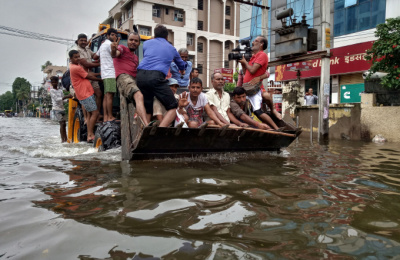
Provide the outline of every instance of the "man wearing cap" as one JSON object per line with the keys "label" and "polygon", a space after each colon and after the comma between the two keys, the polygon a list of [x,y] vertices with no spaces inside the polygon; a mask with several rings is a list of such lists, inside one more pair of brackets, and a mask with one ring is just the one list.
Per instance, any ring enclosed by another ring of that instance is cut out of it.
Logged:
{"label": "man wearing cap", "polygon": [[[161,122],[166,112],[167,112],[165,108],[157,98],[154,98],[153,107],[153,116],[154,116]],[[169,78],[168,80],[168,84],[174,96],[177,101],[179,100],[179,95],[176,94],[179,87],[178,81],[177,80],[173,78]]]}
{"label": "man wearing cap", "polygon": [[116,42],[111,43],[111,56],[113,57],[113,61],[115,69],[116,80],[117,87],[121,95],[122,95],[135,104],[137,113],[140,117],[145,125],[148,125],[144,103],[143,96],[136,84],[137,67],[139,62],[139,60],[135,52],[140,44],[140,37],[137,32],[133,32],[128,35],[127,47],[123,45],[120,45]]}
{"label": "man wearing cap", "polygon": [[[77,48],[76,48],[79,53],[81,58],[79,64],[84,68],[86,72],[88,72],[93,68],[99,67],[100,63],[97,61],[92,61],[94,54],[90,49],[88,46],[86,34],[80,33],[82,34],[79,34],[77,39],[75,42],[77,46]],[[90,80],[90,82],[93,88],[96,99],[96,104],[98,109],[100,110],[101,105],[102,101],[102,93],[99,85],[97,81]]]}

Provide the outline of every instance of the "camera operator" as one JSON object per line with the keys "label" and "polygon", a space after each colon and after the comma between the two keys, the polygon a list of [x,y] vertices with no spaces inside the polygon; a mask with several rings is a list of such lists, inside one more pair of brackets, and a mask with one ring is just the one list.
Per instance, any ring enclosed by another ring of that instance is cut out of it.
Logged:
{"label": "camera operator", "polygon": [[[268,47],[268,42],[266,38],[262,36],[258,36],[252,43],[251,49],[253,54],[248,63],[244,57],[239,61],[243,68],[244,77],[243,82],[244,84],[249,83],[253,85],[261,81],[266,72],[268,65],[268,57],[264,50]],[[260,119],[276,130],[279,128],[270,117],[261,108],[262,103],[263,99],[262,91],[263,87],[261,83],[261,88],[256,94],[252,95],[248,95],[248,99],[249,99],[254,110],[254,114]],[[273,113],[273,105],[271,110]]]}

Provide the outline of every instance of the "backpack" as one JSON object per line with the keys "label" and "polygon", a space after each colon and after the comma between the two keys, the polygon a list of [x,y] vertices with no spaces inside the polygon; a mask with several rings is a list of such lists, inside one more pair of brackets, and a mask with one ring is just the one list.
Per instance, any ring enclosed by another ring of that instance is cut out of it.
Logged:
{"label": "backpack", "polygon": [[63,87],[68,91],[70,91],[71,82],[70,75],[70,70],[68,69],[63,75],[61,81]]}

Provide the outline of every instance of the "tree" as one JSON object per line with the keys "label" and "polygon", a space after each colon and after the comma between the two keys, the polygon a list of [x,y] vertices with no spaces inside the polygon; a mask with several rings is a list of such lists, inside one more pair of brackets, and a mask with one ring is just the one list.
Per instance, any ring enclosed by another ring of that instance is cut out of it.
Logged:
{"label": "tree", "polygon": [[8,110],[12,110],[13,106],[14,106],[15,102],[14,103],[15,100],[11,91],[7,91],[7,92],[1,95],[0,96],[0,111]]}
{"label": "tree", "polygon": [[390,18],[386,20],[386,23],[377,25],[375,36],[379,38],[373,44],[372,48],[369,50],[367,50],[366,60],[369,60],[373,63],[369,71],[370,75],[376,72],[384,72],[389,73],[381,79],[381,84],[387,88],[400,89],[400,21],[400,17],[396,18]]}
{"label": "tree", "polygon": [[29,99],[30,91],[26,91],[26,89],[19,89],[17,92],[16,96],[18,101],[22,101],[22,105],[25,111],[26,108],[26,104],[28,99]]}
{"label": "tree", "polygon": [[17,77],[14,81],[12,85],[12,91],[15,101],[17,98],[17,92],[20,90],[22,90],[26,92],[30,93],[31,88],[31,84],[24,78]]}
{"label": "tree", "polygon": [[48,66],[54,65],[49,61],[46,61],[44,65],[41,66],[41,71],[45,71],[43,70]]}

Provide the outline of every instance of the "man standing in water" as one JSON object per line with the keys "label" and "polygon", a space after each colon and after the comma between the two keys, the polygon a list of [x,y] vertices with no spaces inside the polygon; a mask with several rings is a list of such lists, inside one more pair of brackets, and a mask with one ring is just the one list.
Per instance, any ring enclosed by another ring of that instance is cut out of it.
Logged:
{"label": "man standing in water", "polygon": [[94,128],[99,112],[95,100],[94,93],[93,89],[89,80],[94,80],[101,81],[101,79],[97,78],[97,73],[87,72],[79,65],[80,57],[79,51],[74,50],[69,51],[70,62],[71,60],[70,69],[71,82],[74,88],[76,97],[82,105],[83,105],[87,112],[87,118],[88,142],[93,142],[94,138]]}
{"label": "man standing in water", "polygon": [[123,45],[119,45],[119,41],[111,43],[111,54],[113,59],[117,81],[117,86],[120,94],[127,98],[129,101],[134,102],[136,109],[137,113],[140,117],[145,125],[149,125],[146,116],[146,111],[144,107],[144,101],[143,96],[136,84],[137,67],[139,62],[137,55],[134,53],[140,44],[140,36],[135,32],[129,33],[127,47]]}
{"label": "man standing in water", "polygon": [[177,65],[182,75],[185,74],[185,70],[188,65],[181,58],[179,54],[173,46],[167,41],[168,35],[168,31],[166,27],[158,23],[154,30],[155,38],[144,42],[143,49],[143,59],[138,67],[137,78],[137,84],[144,97],[144,103],[147,114],[148,122],[153,112],[153,101],[155,96],[163,105],[167,111],[163,119],[160,123],[159,127],[165,127],[169,126],[176,116],[176,109],[178,104],[168,84],[169,82],[166,78],[170,66],[172,61]]}
{"label": "man standing in water", "polygon": [[68,95],[64,96],[63,91],[63,90],[58,88],[59,84],[59,79],[57,76],[53,76],[50,78],[53,89],[50,90],[50,92],[52,103],[52,109],[55,113],[56,118],[59,122],[60,126],[60,130],[61,140],[62,143],[67,141],[66,126],[66,115],[63,100],[68,98],[72,98],[72,95]]}

